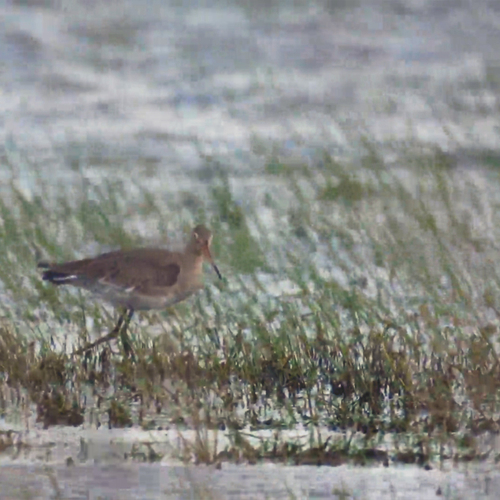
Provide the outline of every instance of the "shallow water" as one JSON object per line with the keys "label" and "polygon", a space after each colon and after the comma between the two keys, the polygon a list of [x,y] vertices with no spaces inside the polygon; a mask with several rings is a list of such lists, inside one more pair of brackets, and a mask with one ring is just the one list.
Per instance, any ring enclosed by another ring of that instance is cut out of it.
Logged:
{"label": "shallow water", "polygon": [[260,466],[223,466],[220,471],[210,467],[191,467],[151,464],[104,465],[95,464],[53,467],[10,465],[0,467],[1,499],[21,498],[38,499],[52,498],[77,499],[155,500],[160,499],[274,499],[294,498],[309,499],[334,499],[343,498],[364,499],[401,498],[407,500],[426,500],[434,498],[476,499],[497,499],[500,488],[500,473],[493,467],[450,468],[427,471],[413,466],[381,467],[355,467],[344,465],[337,467],[287,466],[264,465]]}
{"label": "shallow water", "polygon": [[[297,466],[267,463],[252,465],[222,462],[221,467],[185,465],[175,457],[182,456],[183,443],[195,441],[196,431],[171,427],[165,430],[145,431],[138,428],[114,429],[92,429],[92,425],[77,428],[57,426],[44,430],[34,422],[35,414],[13,426],[0,419],[0,430],[17,429],[13,437],[15,445],[0,453],[0,499],[24,498],[35,499],[57,498],[72,499],[104,498],[109,499],[224,499],[341,498],[366,499],[397,498],[425,500],[436,497],[440,491],[444,498],[463,499],[496,499],[500,490],[500,472],[492,457],[497,456],[500,445],[500,437],[495,434],[484,434],[477,437],[481,452],[489,452],[490,460],[454,463],[449,460],[432,463],[430,470],[414,465],[405,465],[394,462],[390,437],[379,443],[379,450],[388,450],[389,466],[374,462],[366,466],[355,466],[345,463],[338,466]],[[214,431],[207,434],[208,450],[221,450],[228,446],[231,432]],[[283,431],[280,436],[290,442],[307,444],[310,437],[308,429]],[[243,433],[251,446],[257,446],[261,438],[273,439],[274,430]],[[342,439],[342,435],[324,430],[333,439]],[[159,461],[149,464],[152,450]]]}
{"label": "shallow water", "polygon": [[296,2],[292,8],[288,2],[231,3],[211,2],[201,8],[198,2],[150,1],[146,10],[138,0],[119,0],[112,2],[55,2],[19,1],[0,7],[0,59],[4,62],[0,78],[0,105],[3,110],[0,143],[8,155],[19,154],[27,163],[24,182],[30,187],[30,169],[35,166],[65,183],[79,170],[92,182],[104,174],[120,174],[131,169],[153,189],[172,190],[193,185],[193,173],[197,173],[199,183],[207,182],[204,155],[223,155],[232,173],[249,177],[259,176],[259,151],[277,143],[293,154],[306,157],[317,147],[351,154],[361,133],[379,140],[407,140],[409,136],[450,148],[498,147],[497,122],[487,112],[496,106],[495,90],[500,72],[496,49],[500,42],[500,13],[494,1],[464,2],[444,1],[380,2]]}

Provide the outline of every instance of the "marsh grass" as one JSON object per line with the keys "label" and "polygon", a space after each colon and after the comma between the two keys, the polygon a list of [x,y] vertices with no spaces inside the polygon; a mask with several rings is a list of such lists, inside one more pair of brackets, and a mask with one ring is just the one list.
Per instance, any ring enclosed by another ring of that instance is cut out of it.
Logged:
{"label": "marsh grass", "polygon": [[[337,464],[350,459],[357,463],[398,461],[425,465],[436,459],[478,460],[487,456],[476,437],[498,432],[500,369],[498,352],[499,280],[495,265],[498,247],[498,172],[488,164],[480,174],[459,169],[455,160],[438,149],[412,144],[394,146],[392,163],[384,159],[375,146],[365,141],[365,154],[356,162],[347,162],[323,153],[308,164],[288,166],[284,155],[274,152],[264,170],[265,186],[253,194],[253,206],[236,200],[227,171],[219,169],[200,205],[182,204],[183,193],[167,202],[136,184],[132,196],[123,181],[106,178],[97,186],[82,179],[60,194],[40,179],[37,192],[29,195],[19,189],[16,168],[9,164],[13,178],[0,199],[0,271],[3,319],[0,328],[1,409],[5,414],[25,393],[44,425],[81,425],[90,407],[96,411],[97,423],[115,427],[139,425],[147,429],[174,426],[196,430],[194,441],[182,440],[182,460],[218,464],[225,460],[254,463],[261,460],[307,464]],[[169,230],[188,227],[200,220],[211,226],[215,232],[214,253],[225,277],[222,283],[211,280],[204,293],[168,311],[141,315],[129,330],[135,358],[126,355],[120,342],[76,357],[70,352],[113,326],[113,313],[79,291],[52,288],[41,282],[35,262],[76,258],[111,248],[148,244],[140,230],[142,224],[154,229],[154,237],[167,239]],[[286,437],[296,428],[309,433],[307,443]],[[229,445],[217,443],[218,432],[228,435]],[[147,334],[148,327],[157,329],[154,336]]]}

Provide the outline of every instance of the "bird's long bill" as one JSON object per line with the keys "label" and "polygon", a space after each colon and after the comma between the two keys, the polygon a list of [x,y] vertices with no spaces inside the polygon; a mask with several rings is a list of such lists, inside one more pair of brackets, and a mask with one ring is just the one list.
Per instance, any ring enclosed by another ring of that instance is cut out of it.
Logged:
{"label": "bird's long bill", "polygon": [[202,250],[205,257],[211,264],[215,271],[220,280],[221,278],[222,280],[222,276],[212,257],[209,249],[208,244],[204,246]]}

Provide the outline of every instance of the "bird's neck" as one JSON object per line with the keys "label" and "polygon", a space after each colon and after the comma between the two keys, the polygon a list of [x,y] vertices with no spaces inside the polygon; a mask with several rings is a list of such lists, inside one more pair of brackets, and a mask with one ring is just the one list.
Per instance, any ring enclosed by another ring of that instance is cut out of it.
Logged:
{"label": "bird's neck", "polygon": [[202,258],[202,254],[201,251],[198,246],[196,241],[191,240],[187,245],[186,245],[184,253],[189,256],[195,260],[199,258]]}

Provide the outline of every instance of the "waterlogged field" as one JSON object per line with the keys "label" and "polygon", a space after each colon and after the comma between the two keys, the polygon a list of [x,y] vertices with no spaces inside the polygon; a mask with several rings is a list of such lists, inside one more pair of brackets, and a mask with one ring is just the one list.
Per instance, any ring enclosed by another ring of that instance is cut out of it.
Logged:
{"label": "waterlogged field", "polygon": [[[94,184],[82,176],[64,190],[57,189],[32,165],[34,192],[24,191],[19,177],[23,158],[2,157],[2,169],[10,171],[0,199],[0,267],[2,319],[0,325],[0,409],[6,421],[26,425],[31,413],[42,426],[131,427],[154,431],[147,443],[138,442],[120,456],[127,460],[158,461],[174,458],[189,463],[221,465],[225,462],[336,465],[347,463],[414,463],[428,467],[448,459],[471,461],[500,458],[494,443],[499,425],[500,366],[498,336],[500,293],[497,261],[499,250],[499,156],[493,153],[454,155],[416,143],[394,144],[388,154],[366,140],[358,160],[336,159],[323,150],[301,162],[275,150],[263,153],[261,180],[243,201],[235,195],[239,182],[228,167],[207,158],[205,172],[212,172],[203,190],[165,195],[146,188],[140,177],[111,175]],[[128,342],[113,341],[78,357],[72,352],[111,330],[118,314],[85,292],[49,286],[40,279],[36,261],[73,259],[120,247],[179,242],[196,222],[203,222],[214,231],[213,253],[224,277],[220,282],[207,267],[204,292],[163,312],[144,313],[131,322]],[[5,431],[0,438],[0,449],[5,456],[18,457],[24,447],[22,433]],[[67,450],[68,463],[78,460]]]}
{"label": "waterlogged field", "polygon": [[[316,0],[312,2],[180,2],[121,0],[110,2],[44,2],[25,0],[0,5],[0,105],[2,109],[0,132],[0,498],[112,498],[117,500],[183,498],[403,498],[496,499],[500,490],[499,384],[499,209],[498,97],[500,86],[498,11],[494,2],[413,1],[409,2]],[[219,280],[207,265],[205,290],[170,309],[134,315],[128,334],[77,356],[74,352],[109,333],[119,313],[86,292],[43,283],[36,262],[82,258],[122,247],[149,246],[181,247],[198,222],[214,231],[213,253],[224,278]]]}

